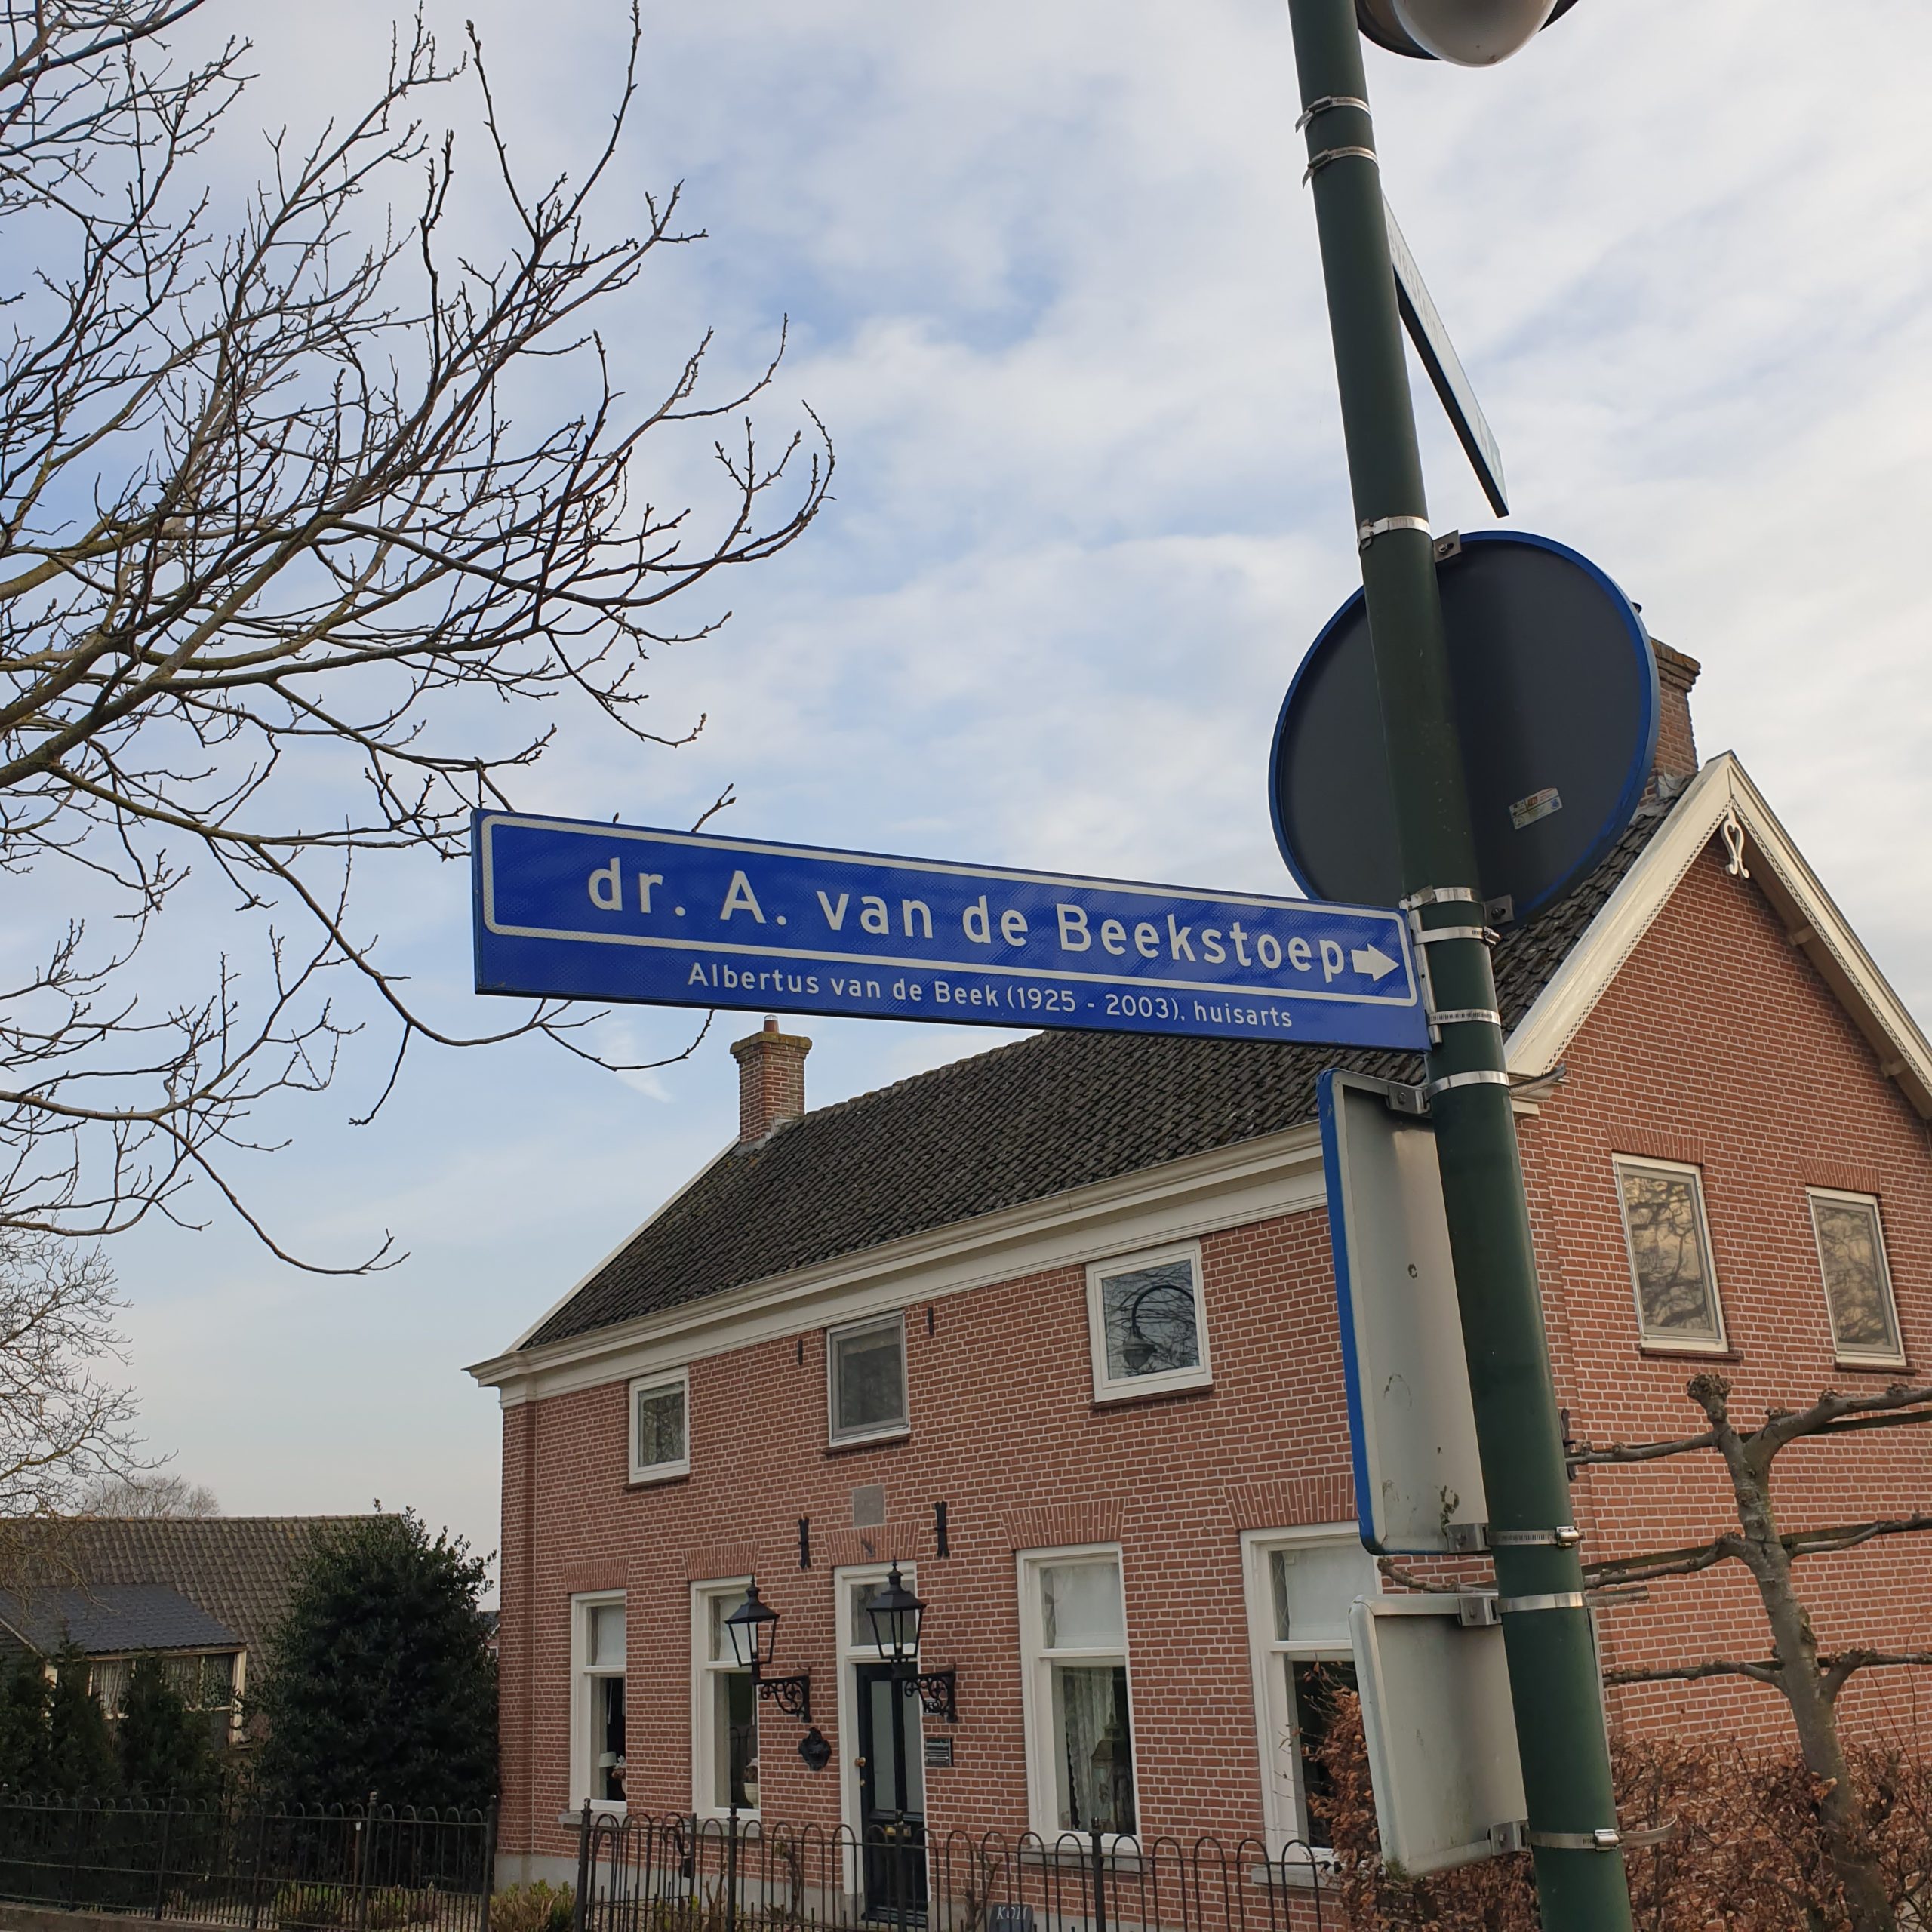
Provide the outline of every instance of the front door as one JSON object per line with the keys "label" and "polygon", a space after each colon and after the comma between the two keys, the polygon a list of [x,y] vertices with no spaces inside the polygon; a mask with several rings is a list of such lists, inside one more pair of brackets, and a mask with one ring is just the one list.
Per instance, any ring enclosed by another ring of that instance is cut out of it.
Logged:
{"label": "front door", "polygon": [[863,1848],[864,1908],[869,1918],[924,1922],[927,1900],[924,1828],[923,1746],[919,1701],[912,1687],[895,1681],[888,1665],[855,1665],[860,1828]]}

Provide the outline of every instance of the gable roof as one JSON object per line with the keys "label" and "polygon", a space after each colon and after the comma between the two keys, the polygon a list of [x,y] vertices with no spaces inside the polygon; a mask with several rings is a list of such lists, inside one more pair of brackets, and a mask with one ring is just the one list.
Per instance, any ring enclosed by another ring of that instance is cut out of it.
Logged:
{"label": "gable roof", "polygon": [[90,1656],[149,1651],[204,1650],[236,1647],[242,1641],[237,1635],[172,1588],[155,1583],[40,1590],[25,1595],[0,1592],[0,1623],[43,1657],[51,1655],[68,1641]]}
{"label": "gable roof", "polygon": [[1723,752],[1705,765],[1603,903],[1599,915],[1546,979],[1509,1039],[1510,1071],[1532,1078],[1552,1069],[1617,974],[1663,908],[1693,862],[1728,823],[1736,828],[1744,871],[1783,921],[1790,938],[1817,968],[1878,1055],[1882,1072],[1897,1081],[1921,1118],[1932,1119],[1932,1047],[1734,755]]}
{"label": "gable roof", "polygon": [[[735,1144],[717,1157],[519,1340],[520,1354],[666,1311],[817,1263],[1288,1128],[1314,1118],[1319,1073],[1334,1064],[1387,1079],[1419,1080],[1420,1059],[1401,1053],[1282,1043],[1067,1032],[1039,1034],[809,1113],[752,1145]],[[1499,1001],[1506,1029],[1531,1008],[1666,820],[1665,807],[1651,803],[1583,886],[1503,937],[1494,955]]]}
{"label": "gable roof", "polygon": [[24,1614],[38,1620],[44,1606],[57,1606],[70,1598],[109,1604],[130,1589],[160,1586],[183,1598],[224,1633],[221,1641],[236,1641],[258,1654],[288,1604],[297,1574],[327,1529],[361,1518],[320,1516],[146,1518],[73,1518],[35,1525],[40,1583],[23,1589]]}

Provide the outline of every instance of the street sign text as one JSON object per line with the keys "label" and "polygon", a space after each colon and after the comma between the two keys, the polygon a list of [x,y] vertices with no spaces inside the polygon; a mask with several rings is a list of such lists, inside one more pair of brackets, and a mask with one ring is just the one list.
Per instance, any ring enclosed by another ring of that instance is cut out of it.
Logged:
{"label": "street sign text", "polygon": [[1420,1048],[1427,1040],[1406,930],[1396,912],[925,861],[587,822],[482,812],[474,823],[477,989],[492,993],[1042,1027]]}

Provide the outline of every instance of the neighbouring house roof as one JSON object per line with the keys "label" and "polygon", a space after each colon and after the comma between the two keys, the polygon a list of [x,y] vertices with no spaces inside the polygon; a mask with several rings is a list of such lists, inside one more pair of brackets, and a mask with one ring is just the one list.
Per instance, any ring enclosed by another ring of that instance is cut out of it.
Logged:
{"label": "neighbouring house roof", "polygon": [[241,1647],[240,1636],[174,1589],[157,1583],[48,1589],[23,1594],[0,1591],[0,1625],[42,1655],[51,1655],[69,1643],[91,1656],[149,1651],[214,1650]]}
{"label": "neighbouring house roof", "polygon": [[357,1518],[324,1516],[235,1517],[194,1518],[74,1518],[38,1525],[38,1578],[22,1590],[28,1614],[38,1620],[44,1607],[77,1598],[108,1605],[122,1593],[148,1589],[177,1596],[223,1634],[217,1642],[238,1642],[257,1654],[287,1606],[297,1574],[324,1531]]}
{"label": "neighbouring house roof", "polygon": [[[1385,1078],[1420,1079],[1420,1058],[1386,1051],[1060,1031],[1038,1035],[803,1115],[753,1145],[735,1144],[718,1156],[535,1326],[517,1346],[531,1351],[879,1244],[1286,1129],[1313,1119],[1320,1072],[1337,1064]],[[1527,1014],[1672,813],[1648,804],[1611,854],[1579,888],[1503,937],[1494,955],[1500,1011],[1507,1030]]]}

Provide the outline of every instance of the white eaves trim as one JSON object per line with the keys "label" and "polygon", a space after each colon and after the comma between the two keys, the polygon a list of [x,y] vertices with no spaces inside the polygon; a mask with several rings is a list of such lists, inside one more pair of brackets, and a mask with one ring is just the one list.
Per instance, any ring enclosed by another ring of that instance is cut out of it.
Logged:
{"label": "white eaves trim", "polygon": [[1072,1266],[1321,1205],[1326,1199],[1318,1127],[1314,1122],[937,1228],[533,1349],[518,1346],[468,1371],[481,1384],[497,1388],[503,1406],[684,1367],[709,1356],[1055,1268]]}
{"label": "white eaves trim", "polygon": [[1817,968],[1921,1116],[1932,1118],[1932,1048],[1734,755],[1725,752],[1707,763],[1676,802],[1666,820],[1511,1035],[1506,1061],[1511,1072],[1534,1078],[1552,1070],[1692,865],[1732,813],[1745,835],[1744,863],[1790,937]]}

